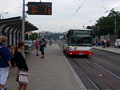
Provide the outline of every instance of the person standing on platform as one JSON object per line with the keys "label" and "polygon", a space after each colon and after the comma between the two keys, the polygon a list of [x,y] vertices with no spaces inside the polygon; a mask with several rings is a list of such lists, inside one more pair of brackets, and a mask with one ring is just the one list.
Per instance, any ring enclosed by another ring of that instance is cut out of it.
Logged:
{"label": "person standing on platform", "polygon": [[108,38],[107,43],[107,47],[110,47],[110,40]]}
{"label": "person standing on platform", "polygon": [[51,47],[52,43],[52,40],[49,40],[49,44]]}
{"label": "person standing on platform", "polygon": [[44,53],[45,55],[44,50],[45,52],[46,42],[44,38],[42,40],[41,38],[40,45],[41,57],[42,58],[44,58]]}
{"label": "person standing on platform", "polygon": [[[23,71],[28,72],[28,67],[24,58],[22,54],[22,53],[24,49],[24,43],[23,42],[19,42],[17,46],[17,47],[14,58],[16,62],[17,68],[18,66],[18,71],[17,80],[19,83],[18,90],[27,90],[27,84],[23,82],[20,82],[19,80],[20,72]],[[19,57],[19,58],[18,59],[18,57]]]}
{"label": "person standing on platform", "polygon": [[104,40],[101,41],[102,47],[103,48],[105,48],[105,44]]}
{"label": "person standing on platform", "polygon": [[11,58],[11,54],[8,48],[8,47],[5,46],[7,41],[7,37],[5,36],[1,36],[0,47],[0,90],[8,90],[6,89],[5,89],[5,85],[8,77],[9,71],[9,70],[12,66],[11,65],[11,60],[10,62]]}
{"label": "person standing on platform", "polygon": [[104,48],[106,48],[107,44],[107,40],[105,38],[104,40]]}
{"label": "person standing on platform", "polygon": [[40,48],[39,43],[39,39],[37,39],[36,42],[36,56],[39,56],[38,52],[39,50],[39,46]]}

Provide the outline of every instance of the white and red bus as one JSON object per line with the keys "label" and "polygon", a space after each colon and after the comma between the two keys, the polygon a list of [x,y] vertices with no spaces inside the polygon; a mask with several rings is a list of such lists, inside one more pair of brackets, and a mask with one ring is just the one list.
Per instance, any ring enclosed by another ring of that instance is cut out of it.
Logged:
{"label": "white and red bus", "polygon": [[69,55],[84,55],[88,56],[89,55],[93,55],[92,45],[93,43],[92,44],[93,40],[93,31],[90,29],[72,29],[68,31],[65,35],[65,41],[63,42],[65,42],[63,46],[63,50]]}

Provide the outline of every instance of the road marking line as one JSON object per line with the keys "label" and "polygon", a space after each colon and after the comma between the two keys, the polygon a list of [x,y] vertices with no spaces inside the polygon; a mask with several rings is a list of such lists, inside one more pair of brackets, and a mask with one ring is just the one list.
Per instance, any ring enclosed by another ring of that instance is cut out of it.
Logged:
{"label": "road marking line", "polygon": [[112,74],[112,75],[120,80],[120,77],[118,76],[106,69],[96,63],[93,63],[104,70],[109,73]]}
{"label": "road marking line", "polygon": [[97,90],[100,90],[92,80],[86,75],[90,82],[94,85]]}
{"label": "road marking line", "polygon": [[64,55],[59,46],[56,44],[60,52],[64,57],[69,66],[71,70],[73,75],[78,83],[78,85],[79,85],[81,90],[87,90],[87,89],[83,83],[80,79],[79,77],[71,65],[67,59]]}
{"label": "road marking line", "polygon": [[[82,70],[86,77],[93,85],[97,90],[100,90],[97,86],[87,74]],[[77,63],[77,62],[76,61],[76,63]]]}

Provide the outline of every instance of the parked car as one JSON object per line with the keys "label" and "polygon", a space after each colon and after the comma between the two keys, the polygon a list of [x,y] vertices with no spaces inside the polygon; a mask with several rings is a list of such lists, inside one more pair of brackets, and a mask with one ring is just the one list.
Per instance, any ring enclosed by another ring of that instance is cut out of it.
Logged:
{"label": "parked car", "polygon": [[25,53],[29,53],[29,48],[27,44],[23,45],[25,46],[24,51],[25,49]]}
{"label": "parked car", "polygon": [[115,43],[115,47],[120,48],[120,39],[116,39]]}
{"label": "parked car", "polygon": [[32,48],[36,48],[36,40],[33,40],[32,43]]}
{"label": "parked car", "polygon": [[32,47],[32,41],[25,40],[25,53],[29,53],[30,48]]}
{"label": "parked car", "polygon": [[27,44],[30,49],[32,46],[32,41],[30,41],[26,40],[25,43],[26,46]]}

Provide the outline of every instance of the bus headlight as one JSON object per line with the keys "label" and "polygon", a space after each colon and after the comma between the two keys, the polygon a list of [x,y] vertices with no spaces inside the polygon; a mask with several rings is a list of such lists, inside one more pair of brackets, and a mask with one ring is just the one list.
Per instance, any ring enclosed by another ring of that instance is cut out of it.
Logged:
{"label": "bus headlight", "polygon": [[74,48],[72,47],[68,47],[69,52],[70,51],[74,51]]}
{"label": "bus headlight", "polygon": [[91,52],[94,51],[92,49],[92,48],[87,51]]}

